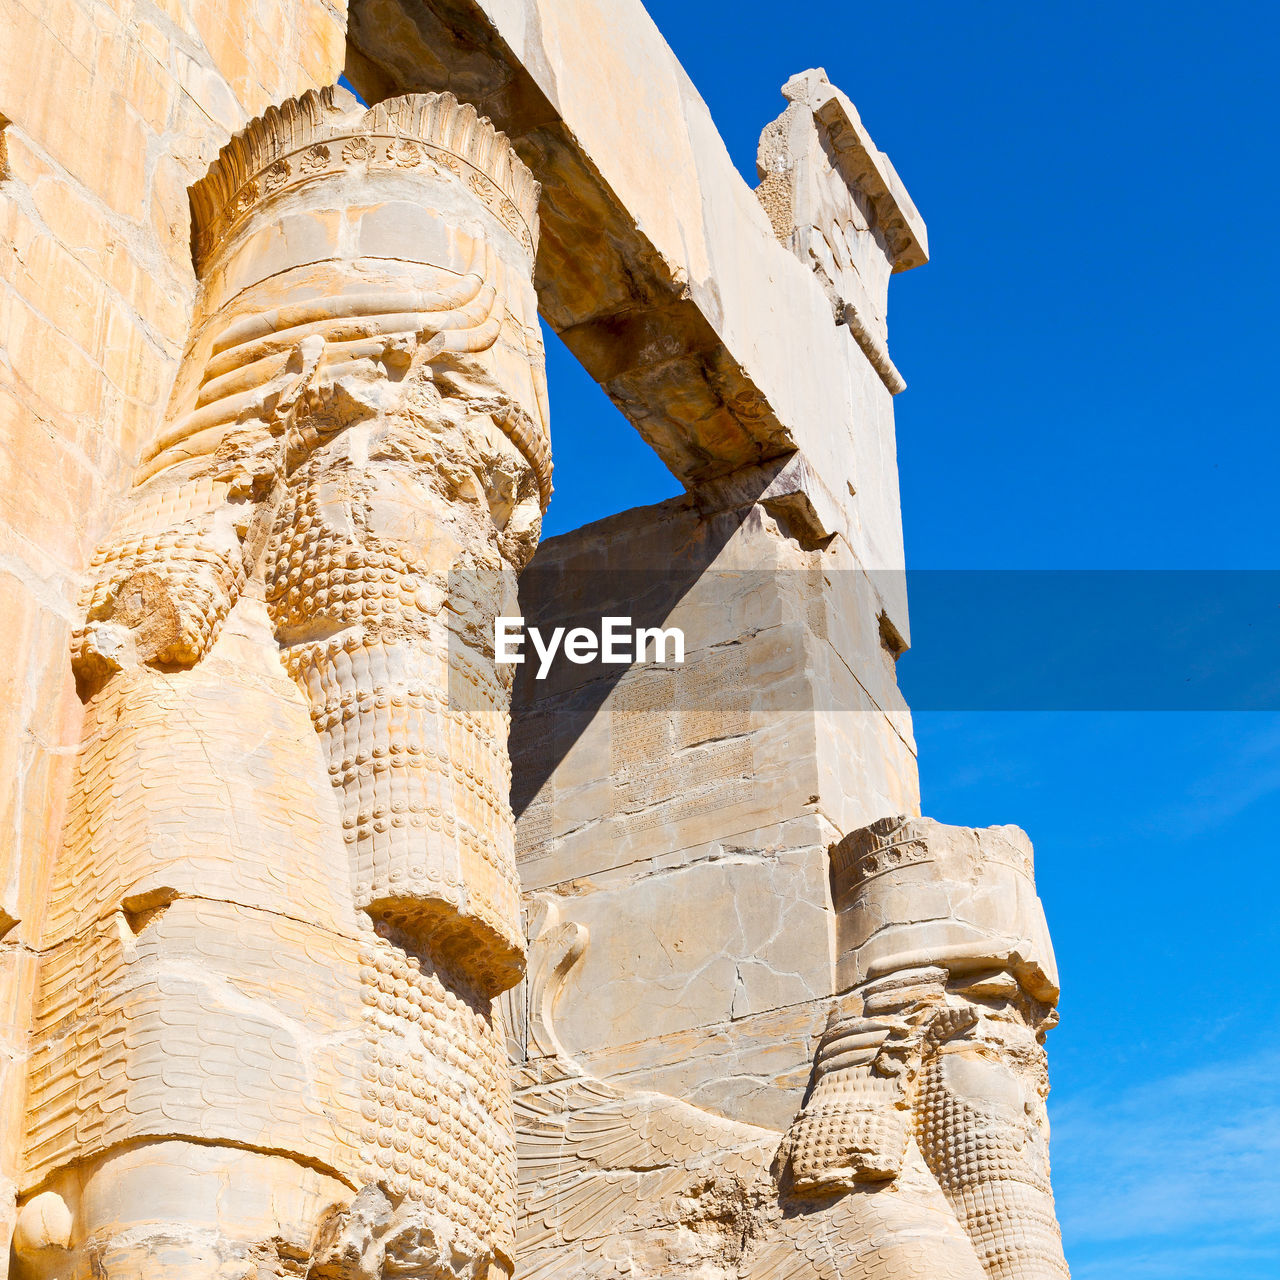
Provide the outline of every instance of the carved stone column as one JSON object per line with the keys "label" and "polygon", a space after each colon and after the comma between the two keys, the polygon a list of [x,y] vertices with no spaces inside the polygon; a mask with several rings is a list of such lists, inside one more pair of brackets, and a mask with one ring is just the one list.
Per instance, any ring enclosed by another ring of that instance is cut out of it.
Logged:
{"label": "carved stone column", "polygon": [[524,971],[506,748],[509,684],[492,659],[492,616],[514,601],[514,575],[533,551],[551,486],[545,386],[532,283],[538,187],[501,133],[448,94],[399,97],[366,110],[333,88],[273,108],[230,142],[192,193],[195,259],[203,290],[172,402],[116,528],[96,556],[73,658],[88,706],[86,744],[55,890],[37,1020],[19,1257],[24,1275],[192,1276],[502,1276],[511,1270],[515,1161],[507,1064],[492,1001]]}

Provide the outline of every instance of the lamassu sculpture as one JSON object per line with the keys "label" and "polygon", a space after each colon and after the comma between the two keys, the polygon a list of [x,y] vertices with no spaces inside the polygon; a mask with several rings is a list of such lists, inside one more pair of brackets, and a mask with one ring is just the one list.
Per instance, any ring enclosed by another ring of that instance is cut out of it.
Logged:
{"label": "lamassu sculpture", "polygon": [[844,993],[832,1000],[804,1105],[785,1134],[731,1120],[677,1099],[596,1078],[563,1046],[555,1031],[555,1005],[566,975],[590,944],[585,930],[560,918],[560,905],[544,897],[535,923],[529,1052],[516,1097],[521,1177],[520,1257],[530,1277],[682,1274],[753,1280],[983,1280],[1063,1280],[1067,1275],[1048,1176],[1044,1032],[1056,1022],[1056,967],[1031,877],[1031,846],[1018,828],[958,829],[920,818],[894,818],[850,834],[832,853]]}
{"label": "lamassu sculpture", "polygon": [[[151,1274],[162,1256],[165,1275],[509,1274],[515,1171],[507,1066],[491,1000],[521,977],[524,958],[506,764],[507,686],[486,642],[507,579],[532,553],[551,483],[543,370],[531,281],[538,187],[502,135],[450,95],[405,96],[364,111],[344,90],[323,90],[271,110],[231,141],[193,195],[202,296],[170,411],[113,531],[95,557],[73,660],[89,707],[70,823],[57,869],[30,1071],[27,1177],[47,1198],[21,1212],[16,1246],[25,1275]],[[50,1194],[65,1202],[70,1232],[49,1239]]]}

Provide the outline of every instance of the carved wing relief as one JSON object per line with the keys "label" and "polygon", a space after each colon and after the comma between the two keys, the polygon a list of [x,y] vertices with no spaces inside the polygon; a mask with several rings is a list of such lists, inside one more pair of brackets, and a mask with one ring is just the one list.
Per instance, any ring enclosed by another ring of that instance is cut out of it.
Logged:
{"label": "carved wing relief", "polygon": [[[943,969],[919,969],[877,982],[833,1002],[831,1021],[817,1048],[815,1083],[787,1135],[727,1119],[658,1092],[635,1090],[590,1076],[557,1039],[554,1026],[555,999],[586,946],[586,929],[561,919],[551,898],[536,898],[529,965],[529,1060],[519,1073],[515,1099],[519,1168],[518,1258],[528,1280],[693,1277],[718,1280],[1038,1280],[1063,1276],[1060,1251],[1028,1235],[1028,1205],[1002,1198],[1000,1223],[978,1222],[946,1177],[952,1152],[969,1151],[993,1122],[974,1113],[961,1126],[950,1094],[936,1079],[943,1063],[969,1053],[980,1012],[958,1001],[970,995],[970,979],[950,984]],[[973,1185],[993,1194],[992,1183],[975,1174]],[[947,1133],[939,1139],[936,1120],[945,1110]]]}

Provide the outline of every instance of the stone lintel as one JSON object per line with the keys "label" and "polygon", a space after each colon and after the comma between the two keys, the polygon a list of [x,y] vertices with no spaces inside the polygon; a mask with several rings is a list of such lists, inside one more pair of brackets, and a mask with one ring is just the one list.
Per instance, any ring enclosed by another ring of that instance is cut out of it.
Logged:
{"label": "stone lintel", "polygon": [[[901,568],[902,544],[890,390],[843,325],[833,324],[831,305],[814,273],[779,242],[755,194],[738,173],[702,99],[638,0],[352,0],[348,75],[367,98],[446,88],[475,103],[513,142],[542,185],[541,238],[535,280],[542,315],[675,475],[690,488],[799,451],[836,501],[830,516],[866,568]],[[899,269],[923,260],[923,226],[895,176],[889,186],[906,229]],[[871,147],[882,186],[893,168]],[[901,629],[906,626],[904,606],[889,607]]]}

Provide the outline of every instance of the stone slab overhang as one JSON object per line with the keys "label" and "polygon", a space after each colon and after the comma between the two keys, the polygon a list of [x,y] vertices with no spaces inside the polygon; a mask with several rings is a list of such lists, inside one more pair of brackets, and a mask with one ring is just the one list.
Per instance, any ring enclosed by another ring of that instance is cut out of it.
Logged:
{"label": "stone slab overhang", "polygon": [[[899,568],[902,550],[890,398],[866,358],[832,319],[830,305],[812,272],[778,242],[752,189],[737,172],[705,104],[639,0],[351,0],[347,74],[367,98],[405,91],[449,89],[480,107],[508,136],[542,183],[542,236],[535,280],[543,316],[676,476],[689,488],[798,451],[807,459],[808,500],[830,533],[845,533],[866,568]],[[898,270],[926,260],[924,226],[892,167],[871,142],[847,98],[833,90],[820,106],[849,163],[878,185],[877,199],[893,219]],[[852,512],[848,495],[857,490],[859,510]]]}

